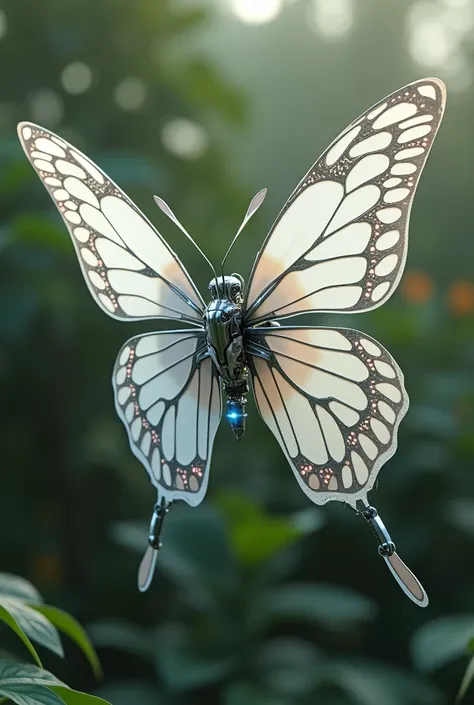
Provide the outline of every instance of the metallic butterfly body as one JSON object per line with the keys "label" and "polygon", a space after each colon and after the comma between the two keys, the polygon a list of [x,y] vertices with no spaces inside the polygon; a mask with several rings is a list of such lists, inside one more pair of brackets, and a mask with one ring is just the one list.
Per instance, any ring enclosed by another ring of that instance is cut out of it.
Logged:
{"label": "metallic butterfly body", "polygon": [[211,281],[209,288],[214,298],[207,307],[203,317],[207,340],[207,350],[222,380],[227,399],[226,416],[235,435],[240,441],[245,431],[245,419],[246,395],[248,391],[248,376],[246,365],[244,342],[244,333],[242,317],[242,279],[234,275],[217,278]]}
{"label": "metallic butterfly body", "polygon": [[[313,502],[342,501],[364,517],[377,535],[380,553],[405,593],[417,604],[424,607],[429,599],[418,581],[401,560],[376,510],[366,500],[381,467],[396,451],[398,425],[409,407],[401,370],[388,352],[377,341],[354,329],[281,326],[277,320],[308,312],[358,313],[379,307],[391,296],[400,280],[406,259],[408,223],[415,190],[445,109],[445,86],[439,79],[421,79],[389,95],[350,124],[316,161],[292,193],[260,249],[245,290],[240,275],[216,275],[209,285],[212,301],[206,306],[194,283],[171,248],[130,199],[90,159],[50,131],[27,122],[17,128],[25,152],[57,206],[69,230],[88,286],[99,307],[116,320],[171,319],[187,327],[131,337],[119,352],[112,375],[117,412],[127,430],[132,451],[146,469],[159,495],[150,528],[149,547],[139,570],[139,588],[144,591],[150,583],[156,560],[162,521],[172,503],[180,499],[196,507],[206,494],[213,442],[222,413],[221,390],[226,394],[226,416],[236,437],[241,438],[245,429],[247,391],[251,385],[260,414],[276,437],[301,488]],[[233,242],[264,199],[264,190],[255,196]],[[192,240],[167,205],[156,196],[157,205]]]}

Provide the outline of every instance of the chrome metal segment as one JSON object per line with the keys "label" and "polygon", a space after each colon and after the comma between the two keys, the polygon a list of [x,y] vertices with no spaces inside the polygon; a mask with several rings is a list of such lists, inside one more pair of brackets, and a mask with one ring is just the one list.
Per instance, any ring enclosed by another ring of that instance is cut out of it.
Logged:
{"label": "chrome metal segment", "polygon": [[387,566],[397,582],[406,595],[416,604],[421,607],[427,607],[429,600],[427,594],[420,582],[412,572],[401,559],[397,553],[395,545],[389,533],[375,508],[359,501],[360,508],[359,512],[367,522],[371,528],[379,543],[378,550],[379,554],[383,557]]}
{"label": "chrome metal segment", "polygon": [[165,517],[174,502],[167,502],[163,499],[155,505],[150,524],[148,540],[149,545],[141,561],[138,572],[138,588],[140,592],[146,592],[151,583],[155,570],[158,552],[162,546],[160,539],[163,523]]}

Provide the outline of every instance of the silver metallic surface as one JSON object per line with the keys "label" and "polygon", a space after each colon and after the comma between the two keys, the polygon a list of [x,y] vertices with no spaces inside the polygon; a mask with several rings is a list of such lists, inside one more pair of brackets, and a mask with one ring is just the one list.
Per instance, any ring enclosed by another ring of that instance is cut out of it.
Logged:
{"label": "silver metallic surface", "polygon": [[228,410],[227,417],[232,429],[239,440],[245,431],[245,414],[246,395],[248,391],[247,372],[245,361],[242,314],[242,301],[243,279],[238,275],[233,275],[214,278],[208,286],[213,299],[206,309],[203,317],[206,334],[208,352],[222,379],[225,392],[231,404],[226,406]]}

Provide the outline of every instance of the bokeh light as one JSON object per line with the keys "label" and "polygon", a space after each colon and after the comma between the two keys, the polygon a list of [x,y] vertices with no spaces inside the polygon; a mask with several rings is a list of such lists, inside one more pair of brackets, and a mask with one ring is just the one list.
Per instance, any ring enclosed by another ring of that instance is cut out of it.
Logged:
{"label": "bokeh light", "polygon": [[418,304],[424,304],[432,298],[434,290],[434,286],[432,280],[424,271],[412,271],[406,272],[402,280],[401,291],[405,299],[411,303]]}
{"label": "bokeh light", "polygon": [[177,118],[167,122],[162,129],[162,142],[166,149],[177,156],[187,159],[196,159],[202,156],[208,148],[209,142],[208,136],[203,127],[187,119],[181,118]]}
{"label": "bokeh light", "polygon": [[143,107],[146,101],[148,93],[147,89],[144,83],[141,79],[134,77],[128,77],[119,83],[115,90],[115,100],[118,106],[123,110],[132,111],[138,110]]}
{"label": "bokeh light", "polygon": [[471,0],[418,0],[409,9],[407,15],[408,51],[415,62],[421,67],[438,72],[440,76],[449,81],[449,88],[460,91],[464,90],[471,84],[473,77],[468,45],[474,30],[474,7]]}
{"label": "bokeh light", "polygon": [[49,89],[42,89],[33,94],[30,101],[30,110],[33,120],[48,127],[56,126],[61,121],[64,112],[64,108],[62,100],[58,94]]}
{"label": "bokeh light", "polygon": [[80,62],[73,62],[65,67],[62,72],[60,80],[64,88],[68,93],[76,95],[86,92],[91,86],[93,78],[92,70],[87,64]]}
{"label": "bokeh light", "polygon": [[283,4],[282,0],[231,0],[231,8],[236,17],[243,22],[250,24],[263,24],[271,21],[278,16],[282,9]]}
{"label": "bokeh light", "polygon": [[309,26],[316,32],[324,36],[329,39],[338,39],[344,37],[351,30],[353,22],[353,7],[352,0],[311,0],[307,10],[307,18]]}
{"label": "bokeh light", "polygon": [[451,312],[456,315],[465,315],[474,313],[474,283],[467,281],[458,281],[453,284],[448,293],[448,304]]}

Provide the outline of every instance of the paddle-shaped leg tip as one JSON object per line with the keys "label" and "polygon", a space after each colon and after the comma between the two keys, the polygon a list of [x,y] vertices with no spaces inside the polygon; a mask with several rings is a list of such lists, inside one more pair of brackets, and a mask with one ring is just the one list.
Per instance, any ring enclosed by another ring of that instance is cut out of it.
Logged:
{"label": "paddle-shaped leg tip", "polygon": [[390,555],[382,555],[390,571],[404,592],[414,603],[421,607],[426,607],[429,601],[428,596],[422,585],[416,577],[401,559],[397,553],[394,552]]}
{"label": "paddle-shaped leg tip", "polygon": [[151,583],[155,569],[157,557],[157,551],[149,545],[141,561],[138,572],[138,588],[140,592],[144,592],[147,590]]}

